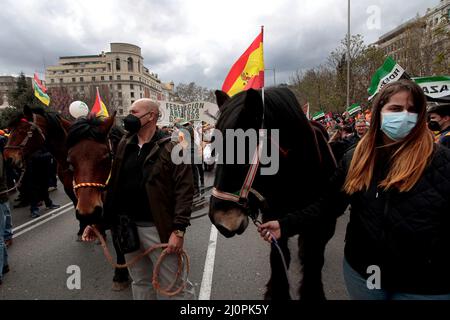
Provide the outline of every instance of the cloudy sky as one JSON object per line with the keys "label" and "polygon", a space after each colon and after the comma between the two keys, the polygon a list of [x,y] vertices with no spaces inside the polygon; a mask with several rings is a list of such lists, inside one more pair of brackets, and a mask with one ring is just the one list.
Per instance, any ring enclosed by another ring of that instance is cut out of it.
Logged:
{"label": "cloudy sky", "polygon": [[[162,81],[193,82],[209,88],[220,88],[229,69],[238,57],[243,53],[260,31],[260,26],[264,25],[265,66],[269,69],[275,69],[276,83],[287,82],[296,70],[310,68],[325,62],[330,52],[339,45],[347,30],[347,0],[158,0],[3,0],[0,12],[0,74],[17,74],[22,71],[29,75],[36,71],[42,74],[45,66],[56,65],[60,56],[99,54],[103,51],[109,51],[109,42],[126,42],[141,46],[145,65],[153,72],[158,74]],[[381,35],[407,20],[425,12],[427,8],[436,6],[440,0],[352,0],[352,11],[351,15],[352,33],[361,33],[368,44],[376,41]],[[273,85],[273,71],[266,71],[266,85]],[[368,28],[367,21],[373,22]],[[378,25],[376,19],[379,11]]]}

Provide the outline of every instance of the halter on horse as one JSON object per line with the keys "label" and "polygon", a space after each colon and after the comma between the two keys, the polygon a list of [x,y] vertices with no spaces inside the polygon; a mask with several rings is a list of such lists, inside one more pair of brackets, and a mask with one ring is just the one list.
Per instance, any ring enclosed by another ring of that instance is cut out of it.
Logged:
{"label": "halter on horse", "polygon": [[[74,122],[69,130],[67,139],[68,155],[67,160],[73,173],[73,188],[78,200],[77,211],[77,215],[86,219],[91,223],[96,223],[103,212],[103,206],[104,192],[109,180],[112,164],[114,152],[120,139],[124,133],[114,125],[116,113],[111,116],[102,120],[89,115],[88,118],[81,118]],[[113,280],[113,290],[117,291],[125,289],[128,285],[128,273],[127,269],[119,268],[115,268],[115,274]],[[117,260],[117,264],[121,265],[125,263],[125,257],[115,245]]]}
{"label": "halter on horse", "polygon": [[[266,90],[264,106],[260,91],[250,90],[238,94],[231,98],[225,97],[223,92],[216,92],[222,113],[215,127],[224,134],[227,129],[259,130],[259,142],[251,165],[239,165],[229,164],[217,165],[213,195],[211,199],[209,216],[212,222],[224,236],[229,237],[243,233],[248,225],[248,218],[256,219],[258,212],[262,212],[263,221],[277,219],[288,213],[297,211],[305,207],[315,199],[335,167],[334,159],[324,137],[308,122],[292,92],[284,87]],[[303,276],[300,288],[301,299],[324,299],[321,276],[325,246],[334,231],[334,223],[330,221],[330,225],[320,226],[299,237],[299,254],[303,268]],[[265,298],[280,299],[290,299],[289,287],[279,253],[273,249],[270,256],[271,268],[271,278],[268,283]],[[260,175],[261,166],[259,159],[265,138],[260,131],[263,127],[269,129],[279,129],[280,143],[276,145],[269,134],[267,142],[273,152],[280,152],[278,173],[271,176]],[[286,237],[282,237],[278,242],[284,254],[287,265],[291,261]]]}

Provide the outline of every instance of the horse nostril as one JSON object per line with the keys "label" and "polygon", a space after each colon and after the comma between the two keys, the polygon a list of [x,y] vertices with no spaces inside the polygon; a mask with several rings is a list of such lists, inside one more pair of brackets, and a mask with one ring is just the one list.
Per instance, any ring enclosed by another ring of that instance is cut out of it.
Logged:
{"label": "horse nostril", "polygon": [[221,225],[216,225],[216,227],[218,230],[224,237],[229,238],[233,237],[235,234],[235,232],[229,230],[223,226]]}

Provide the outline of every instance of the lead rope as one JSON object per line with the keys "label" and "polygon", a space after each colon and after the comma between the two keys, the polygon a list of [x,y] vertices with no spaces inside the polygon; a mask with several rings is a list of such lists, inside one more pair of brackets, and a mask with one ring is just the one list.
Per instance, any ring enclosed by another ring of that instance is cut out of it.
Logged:
{"label": "lead rope", "polygon": [[187,281],[181,280],[181,286],[172,291],[172,289],[182,275],[184,267],[183,264],[183,260],[186,269],[186,273],[188,276],[190,269],[190,262],[189,257],[183,248],[180,253],[177,254],[178,262],[178,267],[175,279],[167,288],[161,288],[158,278],[161,263],[168,254],[167,251],[168,243],[154,245],[148,248],[143,252],[124,264],[119,264],[115,263],[103,237],[96,227],[91,226],[98,239],[99,239],[105,256],[109,263],[115,268],[126,268],[132,266],[141,259],[149,254],[153,251],[160,248],[164,249],[160,255],[154,267],[152,277],[152,284],[156,291],[165,296],[170,297],[177,295],[184,289]]}
{"label": "lead rope", "polygon": [[[276,239],[272,233],[270,233],[272,237],[271,245],[277,249],[281,258],[286,277],[287,282],[289,287],[289,292],[292,300],[295,296],[293,290],[292,292],[292,287],[289,278],[289,276],[287,264],[283,253]],[[254,224],[257,228],[263,223],[256,218],[258,217],[255,217],[251,216],[252,220]]]}

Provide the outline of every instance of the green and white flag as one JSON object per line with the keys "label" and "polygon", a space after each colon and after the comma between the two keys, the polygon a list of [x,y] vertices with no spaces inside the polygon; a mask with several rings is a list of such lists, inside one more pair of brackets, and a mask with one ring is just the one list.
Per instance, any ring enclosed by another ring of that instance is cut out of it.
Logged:
{"label": "green and white flag", "polygon": [[450,102],[450,76],[436,76],[432,77],[419,77],[411,79],[416,82],[420,86],[427,97],[427,101],[446,102]]}
{"label": "green and white flag", "polygon": [[403,68],[391,57],[389,55],[388,57],[380,68],[376,72],[372,77],[371,84],[368,90],[369,96],[368,100],[372,100],[375,95],[387,84],[391,82],[397,81],[403,78],[408,79],[410,78]]}
{"label": "green and white flag", "polygon": [[348,112],[350,116],[359,111],[362,111],[362,109],[360,105],[356,103],[353,104],[347,108],[347,112]]}
{"label": "green and white flag", "polygon": [[323,111],[319,111],[319,112],[314,113],[312,118],[313,120],[317,120],[322,118],[325,117],[325,113]]}

